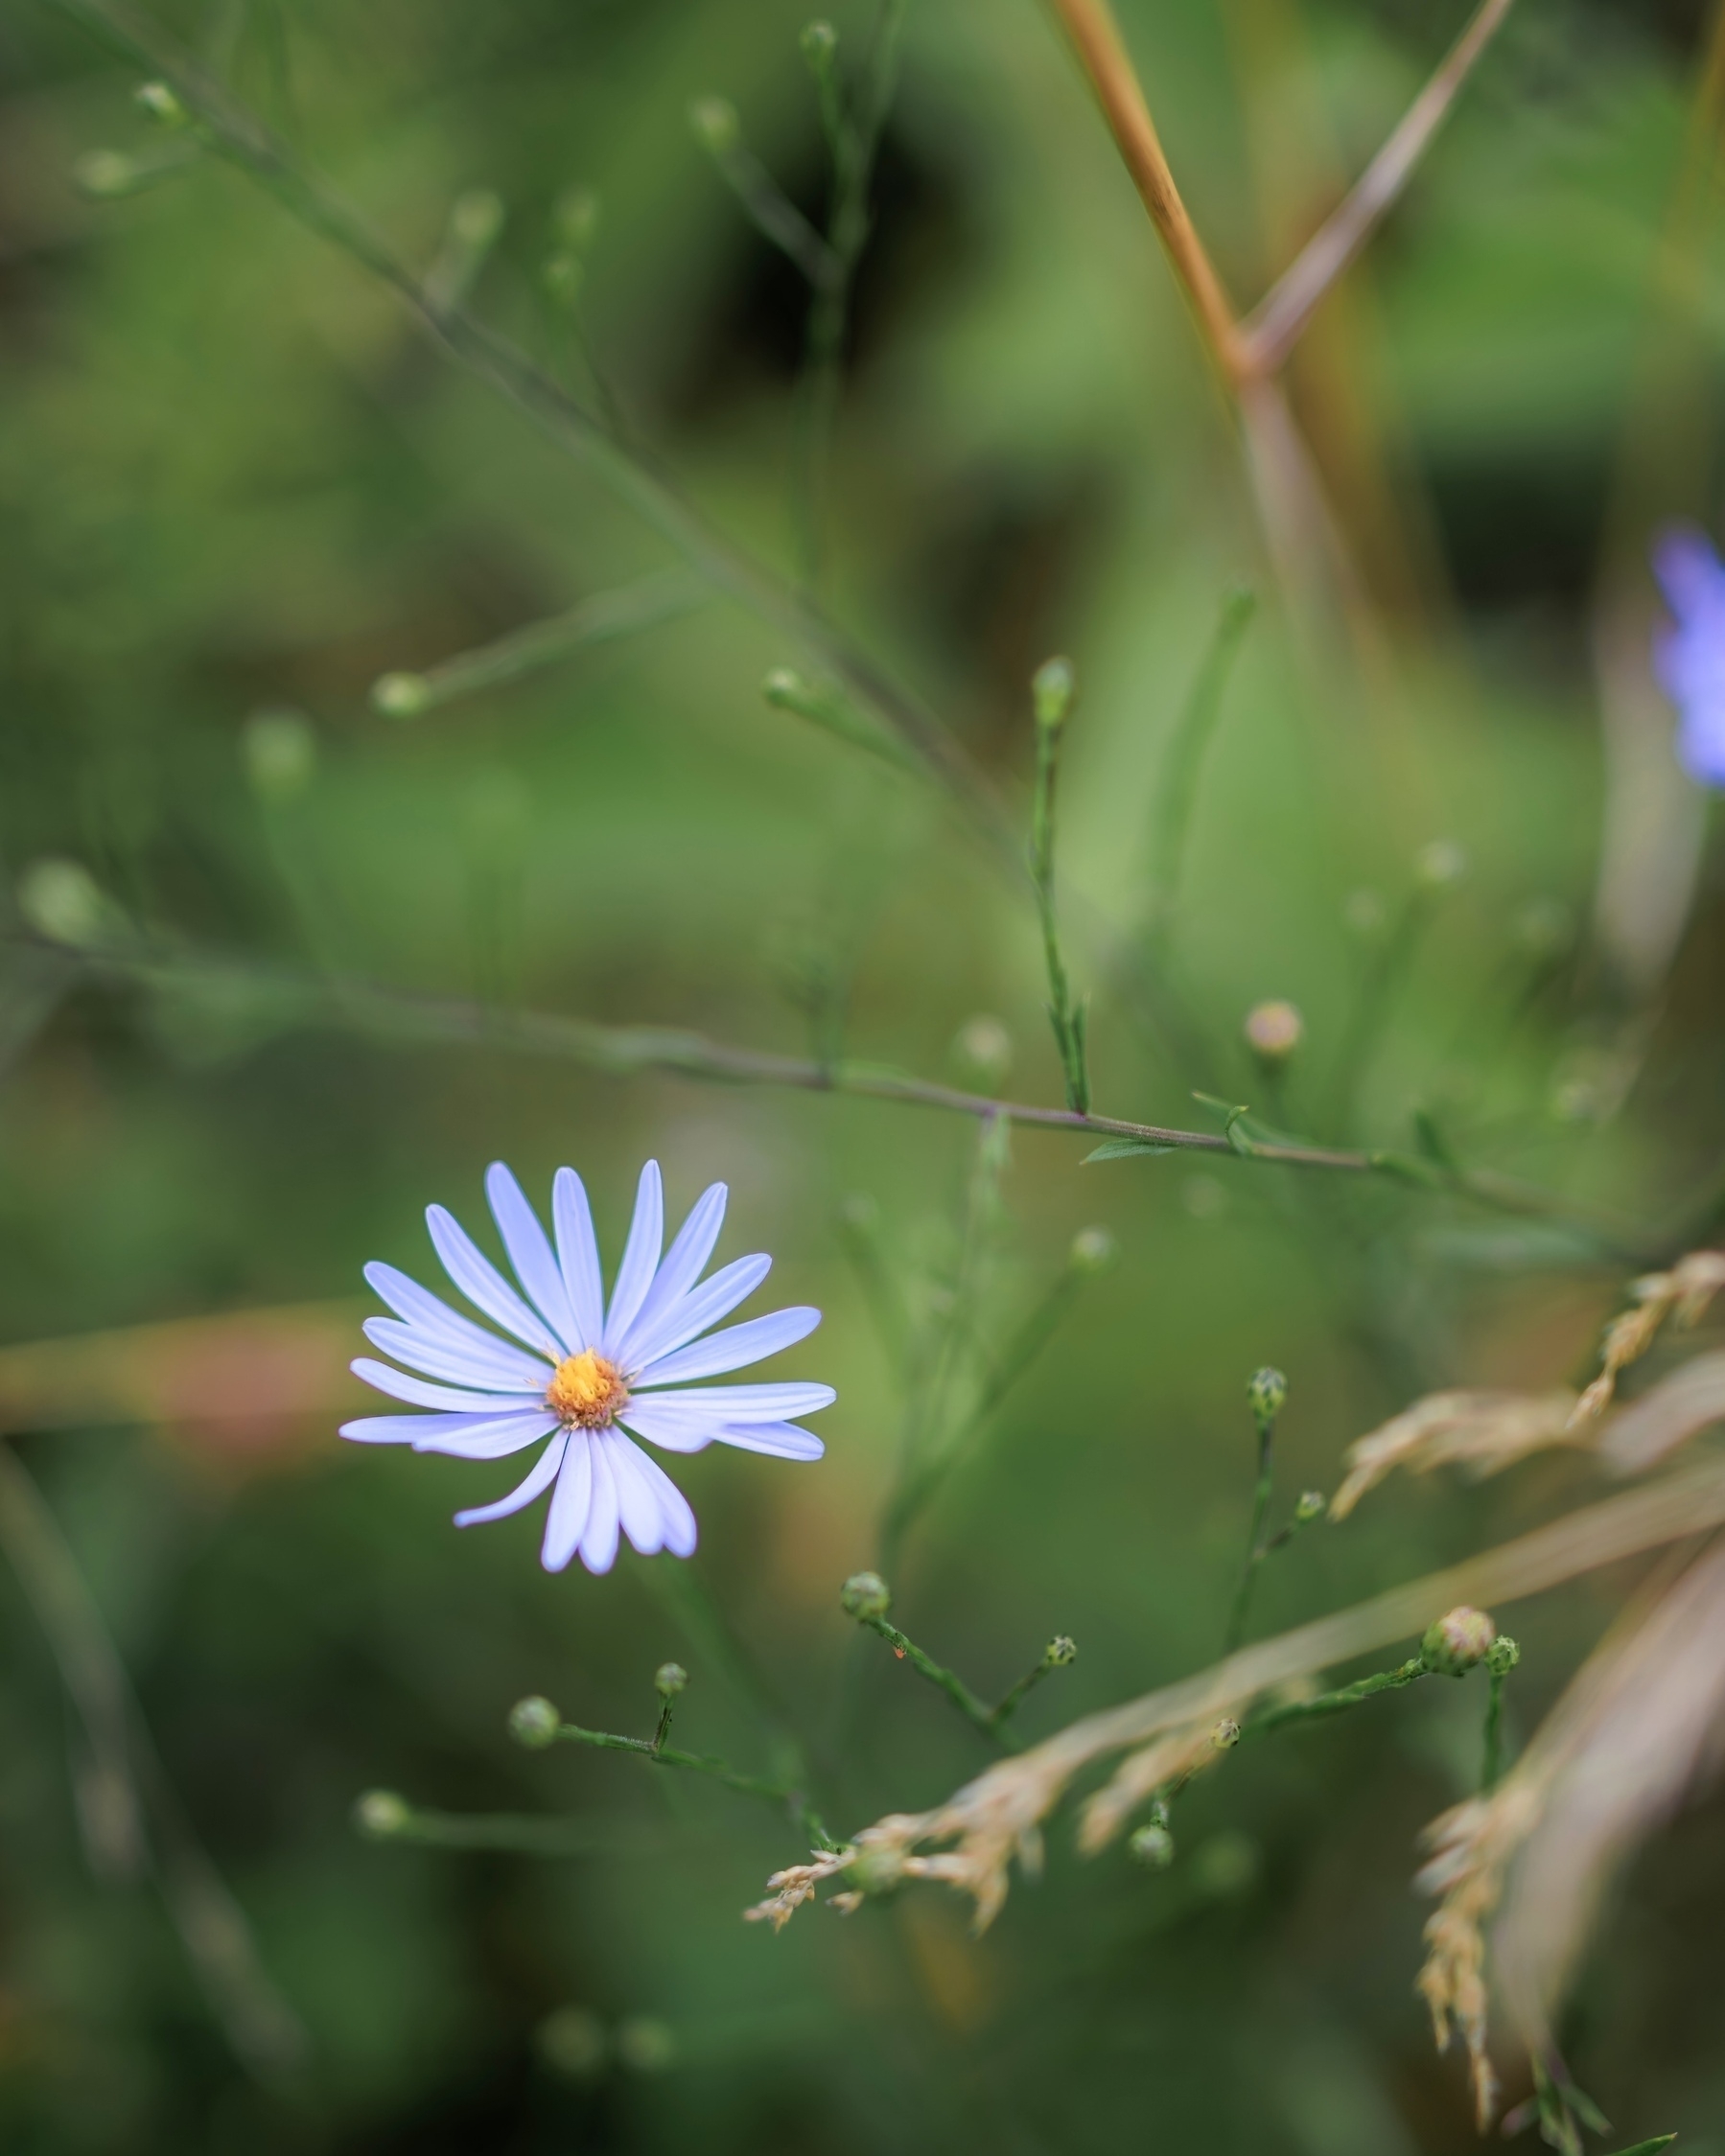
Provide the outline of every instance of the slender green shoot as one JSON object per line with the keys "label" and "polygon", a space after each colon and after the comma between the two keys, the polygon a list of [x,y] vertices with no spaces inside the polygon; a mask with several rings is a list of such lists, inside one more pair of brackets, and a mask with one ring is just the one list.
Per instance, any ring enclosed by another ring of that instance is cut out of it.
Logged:
{"label": "slender green shoot", "polygon": [[1519,1663],[1520,1650],[1516,1641],[1500,1634],[1487,1651],[1485,1659],[1488,1676],[1488,1697],[1484,1720],[1481,1791],[1488,1794],[1495,1788],[1501,1777],[1503,1764],[1503,1692],[1508,1674]]}
{"label": "slender green shoot", "polygon": [[1015,1712],[1026,1696],[1052,1672],[1069,1666],[1077,1657],[1076,1643],[1068,1635],[1058,1635],[1050,1641],[1036,1664],[1010,1688],[993,1709],[991,1718],[992,1727],[998,1731]]}
{"label": "slender green shoot", "polygon": [[1231,1607],[1224,1637],[1224,1653],[1232,1654],[1241,1642],[1256,1575],[1266,1554],[1261,1539],[1273,1490],[1273,1442],[1276,1420],[1287,1394],[1287,1380],[1280,1372],[1267,1366],[1254,1375],[1247,1389],[1257,1435],[1257,1472],[1246,1553]]}
{"label": "slender green shoot", "polygon": [[743,139],[739,115],[727,99],[711,96],[698,99],[689,109],[690,125],[696,139],[711,156],[717,171],[758,230],[791,260],[810,285],[818,290],[837,277],[840,267],[834,250],[777,184]]}
{"label": "slender green shoot", "polygon": [[1378,1672],[1309,1700],[1283,1702],[1260,1710],[1244,1724],[1243,1736],[1261,1735],[1295,1723],[1325,1718],[1347,1710],[1384,1693],[1400,1689],[1433,1674],[1422,1658],[1416,1656],[1388,1670]]}
{"label": "slender green shoot", "polygon": [[415,1806],[392,1791],[367,1791],[354,1805],[354,1825],[368,1839],[447,1848],[487,1850],[550,1857],[584,1855],[616,1856],[646,1851],[660,1845],[638,1829],[573,1817],[505,1814],[457,1814]]}
{"label": "slender green shoot", "polygon": [[1054,658],[1038,668],[1032,684],[1037,755],[1029,869],[1041,927],[1048,989],[1048,1011],[1062,1070],[1067,1106],[1076,1113],[1088,1114],[1090,1096],[1085,1039],[1086,1007],[1073,1001],[1059,939],[1055,896],[1056,794],[1060,748],[1076,691],[1071,662]]}
{"label": "slender green shoot", "polygon": [[1239,590],[1226,594],[1216,628],[1162,756],[1152,811],[1150,885],[1145,916],[1146,931],[1153,942],[1165,945],[1177,916],[1189,837],[1202,766],[1221,713],[1224,693],[1238,654],[1257,605],[1250,591]]}

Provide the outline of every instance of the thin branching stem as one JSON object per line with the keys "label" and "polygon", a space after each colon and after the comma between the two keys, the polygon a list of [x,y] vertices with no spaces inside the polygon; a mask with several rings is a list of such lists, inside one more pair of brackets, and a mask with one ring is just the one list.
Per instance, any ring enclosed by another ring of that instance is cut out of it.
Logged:
{"label": "thin branching stem", "polygon": [[937,1662],[883,1615],[861,1613],[856,1621],[885,1639],[897,1656],[944,1695],[966,1719],[986,1735],[1012,1749],[1015,1743],[1012,1733],[998,1725],[997,1712],[977,1697],[955,1672]]}
{"label": "thin branching stem", "polygon": [[1261,1538],[1272,1493],[1274,1417],[1263,1417],[1257,1424],[1257,1472],[1246,1553],[1229,1613],[1224,1641],[1224,1653],[1231,1654],[1239,1645],[1244,1633],[1252,1589],[1266,1552]]}
{"label": "thin branching stem", "polygon": [[1403,1688],[1433,1673],[1417,1656],[1388,1670],[1376,1673],[1308,1700],[1279,1703],[1253,1715],[1244,1724],[1243,1736],[1265,1734],[1299,1722],[1325,1718],[1347,1710],[1385,1692]]}
{"label": "thin branching stem", "polygon": [[653,1764],[700,1773],[734,1791],[789,1810],[794,1821],[808,1834],[814,1845],[825,1848],[836,1847],[798,1784],[741,1773],[724,1761],[645,1739],[589,1729],[566,1721],[558,1725],[553,1741],[577,1744],[594,1749],[630,1753]]}

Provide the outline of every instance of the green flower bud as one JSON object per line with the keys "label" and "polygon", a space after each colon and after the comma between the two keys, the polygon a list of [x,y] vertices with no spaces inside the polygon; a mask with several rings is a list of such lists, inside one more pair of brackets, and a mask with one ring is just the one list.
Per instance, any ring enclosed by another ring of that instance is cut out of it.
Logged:
{"label": "green flower bud", "polygon": [[1492,1641],[1484,1657],[1485,1664],[1491,1675],[1502,1679],[1518,1665],[1522,1654],[1518,1642],[1510,1636],[1499,1634]]}
{"label": "green flower bud", "polygon": [[830,23],[823,19],[815,19],[805,24],[799,35],[800,50],[811,69],[818,75],[829,68],[835,57],[838,44],[838,34]]}
{"label": "green flower bud", "polygon": [[1286,1401],[1289,1381],[1281,1371],[1271,1366],[1264,1366],[1254,1373],[1247,1385],[1248,1403],[1254,1417],[1261,1426],[1272,1423],[1279,1414]]}
{"label": "green flower bud", "polygon": [[1428,1672],[1459,1678],[1484,1658],[1497,1634],[1490,1615],[1467,1606],[1458,1606],[1432,1623],[1422,1640],[1420,1659]]}
{"label": "green flower bud", "polygon": [[1443,889],[1460,880],[1467,872],[1468,861],[1464,850],[1451,840],[1436,840],[1425,846],[1417,857],[1416,873],[1421,884],[1434,891]]}
{"label": "green flower bud", "polygon": [[142,169],[135,160],[117,151],[102,148],[85,152],[75,161],[73,168],[74,184],[85,195],[98,199],[116,199],[130,194],[139,181]]}
{"label": "green flower bud", "polygon": [[1374,940],[1383,933],[1387,919],[1387,910],[1382,895],[1372,889],[1360,889],[1351,893],[1343,907],[1343,919],[1349,930],[1364,941]]}
{"label": "green flower bud", "polygon": [[735,146],[740,134],[740,120],[735,108],[726,98],[708,96],[694,101],[689,107],[688,115],[691,128],[698,142],[712,154],[719,154]]}
{"label": "green flower bud", "polygon": [[1043,1658],[1046,1665],[1052,1669],[1070,1665],[1077,1658],[1078,1649],[1076,1643],[1070,1636],[1061,1634],[1052,1638],[1045,1649]]}
{"label": "green flower bud", "polygon": [[370,1839],[384,1841],[399,1835],[409,1823],[411,1813],[407,1800],[395,1792],[378,1789],[365,1792],[355,1803],[353,1818],[359,1831]]}
{"label": "green flower bud", "polygon": [[1092,1225],[1079,1231],[1074,1237],[1068,1252],[1068,1263],[1071,1270],[1082,1275],[1094,1276],[1104,1272],[1112,1264],[1116,1252],[1115,1240],[1109,1231],[1099,1225]]}
{"label": "green flower bud", "polygon": [[604,2028],[598,2017],[586,2008],[571,2005],[557,2008],[540,2023],[535,2032],[536,2047],[548,2068],[572,2080],[589,2080],[595,2076],[604,2064],[608,2046]]}
{"label": "green flower bud", "polygon": [[1215,1726],[1210,1734],[1211,1745],[1218,1751],[1227,1750],[1237,1745],[1241,1737],[1241,1728],[1239,1723],[1231,1717],[1224,1716]]}
{"label": "green flower bud", "polygon": [[1279,1000],[1258,1003],[1247,1013],[1242,1029],[1248,1049],[1260,1067],[1268,1072],[1279,1071],[1295,1055],[1303,1041],[1305,1030],[1303,1016],[1292,1002]]}
{"label": "green flower bud", "polygon": [[134,102],[145,113],[164,127],[175,128],[189,125],[190,115],[180,98],[164,81],[151,81],[140,84],[134,92]]}
{"label": "green flower bud", "polygon": [[855,1618],[884,1617],[891,1606],[892,1597],[886,1583],[874,1572],[865,1570],[851,1576],[845,1583],[841,1591],[841,1604],[846,1612]]}
{"label": "green flower bud", "polygon": [[490,248],[501,231],[505,211],[501,197],[494,190],[480,188],[466,191],[457,197],[452,208],[449,225],[450,238],[463,248],[476,253]]}
{"label": "green flower bud", "polygon": [[555,210],[555,227],[564,245],[577,256],[585,255],[592,245],[598,232],[601,217],[601,198],[595,189],[583,185],[570,190],[560,197]]}
{"label": "green flower bud", "polygon": [[399,671],[385,674],[374,683],[370,691],[370,702],[375,709],[385,715],[397,718],[414,717],[425,709],[430,702],[430,691],[424,677],[417,673]]}
{"label": "green flower bud", "polygon": [[585,277],[585,267],[578,256],[569,251],[559,251],[548,257],[542,266],[540,273],[542,285],[548,297],[561,308],[572,308],[579,299]]}
{"label": "green flower bud", "polygon": [[666,1661],[661,1665],[654,1675],[655,1689],[662,1699],[669,1700],[682,1692],[688,1682],[688,1672],[676,1661]]}
{"label": "green flower bud", "polygon": [[1154,1821],[1137,1828],[1131,1837],[1128,1845],[1131,1855],[1151,1869],[1165,1870],[1172,1865],[1176,1853],[1174,1838],[1165,1824]]}
{"label": "green flower bud", "polygon": [[1322,1492],[1312,1490],[1302,1493],[1296,1501],[1294,1514],[1294,1519],[1301,1524],[1306,1524],[1323,1516],[1327,1509],[1328,1499]]}
{"label": "green flower bud", "polygon": [[981,1090],[992,1093],[1004,1080],[1014,1061],[1014,1046],[1010,1032],[997,1017],[981,1013],[967,1020],[954,1037],[950,1051],[951,1061],[961,1076]]}
{"label": "green flower bud", "polygon": [[555,1742],[561,1726],[561,1716],[555,1705],[543,1696],[530,1696],[518,1702],[510,1711],[508,1722],[509,1734],[524,1748],[532,1750],[545,1749]]}
{"label": "green flower bud", "polygon": [[305,792],[315,774],[317,753],[315,736],[309,721],[296,710],[281,709],[257,711],[246,720],[241,735],[241,751],[246,777],[255,795],[262,800],[276,802],[290,800]]}
{"label": "green flower bud", "polygon": [[76,947],[98,943],[115,920],[115,908],[81,863],[58,857],[47,857],[31,864],[22,874],[17,891],[17,902],[27,923],[45,939]]}
{"label": "green flower bud", "polygon": [[1069,659],[1058,657],[1045,661],[1033,677],[1031,686],[1036,723],[1039,729],[1051,732],[1058,731],[1067,720],[1076,691],[1075,671]]}
{"label": "green flower bud", "polygon": [[616,2035],[617,2051],[620,2063],[632,2072],[646,2074],[662,2072],[673,2064],[676,2056],[676,2043],[671,2030],[663,2021],[649,2017],[634,2017],[618,2025]]}

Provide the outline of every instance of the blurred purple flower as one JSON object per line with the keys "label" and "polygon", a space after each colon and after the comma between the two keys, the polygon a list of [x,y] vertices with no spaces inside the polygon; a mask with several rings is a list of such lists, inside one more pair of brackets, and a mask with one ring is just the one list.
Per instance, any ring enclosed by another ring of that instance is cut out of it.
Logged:
{"label": "blurred purple flower", "polygon": [[426,1213],[433,1245],[451,1281],[476,1309],[515,1338],[506,1341],[458,1313],[391,1265],[369,1263],[364,1277],[397,1316],[364,1322],[371,1343],[439,1384],[363,1356],[351,1366],[367,1384],[431,1413],[366,1417],[342,1426],[342,1437],[475,1459],[499,1459],[548,1439],[527,1477],[504,1498],[455,1515],[457,1527],[501,1518],[551,1490],[541,1560],[548,1570],[562,1571],[577,1552],[594,1574],[611,1569],[621,1531],[641,1554],[693,1552],[697,1522],[684,1495],[632,1437],[676,1452],[695,1452],[713,1441],[793,1459],[819,1459],[824,1443],[790,1420],[832,1403],[832,1387],[805,1382],[678,1389],[693,1380],[746,1367],[804,1338],[821,1321],[814,1308],[789,1308],[700,1338],[758,1287],[772,1263],[764,1254],[738,1259],[697,1286],[720,1232],[728,1190],[716,1183],[698,1201],[662,1262],[663,1194],[659,1165],[649,1160],[641,1176],[633,1223],[607,1310],[587,1194],[572,1169],[559,1169],[552,1187],[555,1249],[508,1168],[497,1162],[486,1171],[487,1199],[525,1301],[439,1205]]}
{"label": "blurred purple flower", "polygon": [[1694,528],[1675,527],[1663,534],[1653,547],[1652,567],[1673,619],[1655,630],[1653,653],[1655,674],[1679,712],[1678,754],[1691,776],[1707,785],[1725,786],[1725,567],[1710,539]]}

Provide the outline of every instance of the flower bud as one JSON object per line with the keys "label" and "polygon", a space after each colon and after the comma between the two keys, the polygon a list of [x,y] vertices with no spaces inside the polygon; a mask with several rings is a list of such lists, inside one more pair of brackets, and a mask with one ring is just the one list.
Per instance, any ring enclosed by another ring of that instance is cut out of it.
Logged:
{"label": "flower bud", "polygon": [[836,54],[839,35],[830,23],[823,19],[815,19],[805,24],[799,35],[800,50],[812,71],[819,75],[830,67]]}
{"label": "flower bud", "polygon": [[1247,1398],[1253,1415],[1261,1426],[1272,1423],[1279,1414],[1286,1401],[1288,1390],[1288,1380],[1283,1373],[1272,1366],[1263,1366],[1248,1379]]}
{"label": "flower bud", "polygon": [[654,1681],[656,1691],[661,1698],[668,1701],[682,1692],[688,1682],[688,1671],[675,1661],[665,1661],[656,1670]]}
{"label": "flower bud", "polygon": [[1420,1659],[1428,1672],[1459,1678],[1484,1658],[1496,1635],[1495,1624],[1488,1614],[1467,1606],[1458,1606],[1432,1623],[1422,1640]]}
{"label": "flower bud", "polygon": [[1306,1524],[1323,1516],[1327,1509],[1328,1501],[1324,1494],[1314,1489],[1301,1494],[1294,1506],[1294,1517],[1298,1523]]}
{"label": "flower bud", "polygon": [[1050,1669],[1067,1666],[1075,1660],[1078,1653],[1076,1642],[1067,1634],[1053,1637],[1045,1648],[1043,1661]]}
{"label": "flower bud", "polygon": [[1305,1029],[1302,1015],[1294,1005],[1283,999],[1259,1003],[1248,1011],[1242,1027],[1247,1046],[1260,1068],[1270,1074],[1282,1070],[1294,1055],[1303,1042]]}
{"label": "flower bud", "polygon": [[1440,890],[1456,883],[1465,875],[1469,864],[1462,848],[1452,841],[1436,840],[1426,846],[1417,856],[1416,872],[1420,883],[1431,890]]}
{"label": "flower bud", "polygon": [[534,2041],[543,2059],[553,2071],[573,2080],[591,2080],[603,2066],[607,2049],[606,2031],[598,2017],[586,2008],[571,2005],[557,2008],[538,2025]]}
{"label": "flower bud", "polygon": [[1112,1264],[1116,1251],[1114,1240],[1108,1230],[1099,1225],[1092,1225],[1079,1231],[1074,1237],[1068,1252],[1068,1263],[1071,1270],[1082,1275],[1094,1276],[1106,1271]]}
{"label": "flower bud", "polygon": [[601,197],[596,190],[586,184],[568,190],[558,200],[554,214],[555,229],[564,245],[577,255],[584,255],[591,247],[597,234],[601,219]]}
{"label": "flower bud", "polygon": [[983,1090],[992,1092],[1006,1078],[1014,1060],[1014,1047],[1010,1032],[997,1017],[981,1013],[967,1020],[953,1038],[950,1059],[962,1077]]}
{"label": "flower bud", "polygon": [[540,276],[542,285],[548,296],[562,308],[572,308],[578,301],[585,277],[585,267],[579,257],[571,251],[560,250],[548,257],[541,267]]}
{"label": "flower bud", "polygon": [[429,687],[423,676],[414,672],[398,671],[385,674],[374,683],[370,691],[370,701],[375,710],[385,715],[397,718],[409,718],[417,715],[426,708],[430,701]]}
{"label": "flower bud", "polygon": [[712,154],[722,153],[736,145],[740,132],[740,122],[735,107],[725,98],[709,95],[695,101],[690,105],[688,115],[691,128],[698,142]]}
{"label": "flower bud", "polygon": [[452,207],[449,227],[450,238],[463,248],[475,252],[489,249],[501,234],[505,213],[501,197],[494,190],[478,188],[462,192]]}
{"label": "flower bud", "polygon": [[649,2074],[664,2071],[675,2062],[676,2043],[671,2030],[663,2021],[649,2017],[633,2017],[619,2024],[616,2033],[617,2052],[620,2062],[632,2072]]}
{"label": "flower bud", "polygon": [[1172,1865],[1176,1853],[1174,1839],[1166,1824],[1153,1821],[1136,1829],[1128,1841],[1129,1851],[1134,1859],[1153,1870],[1164,1870]]}
{"label": "flower bud", "polygon": [[241,735],[241,750],[245,773],[253,793],[265,801],[283,802],[303,794],[311,782],[316,764],[316,739],[309,721],[299,712],[290,709],[260,710],[247,718]]}
{"label": "flower bud", "polygon": [[47,857],[29,865],[20,879],[17,893],[18,905],[28,925],[48,939],[80,948],[100,942],[115,913],[104,892],[81,864],[61,857]]}
{"label": "flower bud", "polygon": [[1364,941],[1373,940],[1383,933],[1387,917],[1385,903],[1381,894],[1373,889],[1363,888],[1350,894],[1343,907],[1343,920],[1348,929]]}
{"label": "flower bud", "polygon": [[365,1792],[355,1803],[353,1818],[359,1831],[370,1839],[382,1841],[399,1835],[410,1821],[410,1809],[405,1798],[395,1792],[378,1789]]}
{"label": "flower bud", "polygon": [[1036,723],[1038,729],[1051,733],[1059,731],[1068,717],[1076,689],[1075,672],[1070,660],[1057,656],[1043,662],[1033,677],[1031,686]]}
{"label": "flower bud", "polygon": [[1239,1723],[1231,1717],[1224,1716],[1215,1726],[1210,1734],[1210,1743],[1217,1751],[1224,1751],[1234,1747],[1240,1741],[1241,1729]]}
{"label": "flower bud", "polygon": [[845,1583],[841,1591],[841,1604],[846,1612],[856,1619],[884,1617],[891,1606],[892,1597],[888,1587],[878,1574],[872,1571],[861,1571],[850,1577]]}
{"label": "flower bud", "polygon": [[530,1696],[518,1702],[511,1710],[508,1719],[509,1733],[523,1748],[535,1750],[547,1748],[556,1741],[561,1723],[559,1711],[551,1702],[542,1696]]}
{"label": "flower bud", "polygon": [[1522,1656],[1518,1642],[1510,1636],[1499,1634],[1492,1641],[1484,1656],[1485,1665],[1492,1676],[1503,1678],[1517,1666]]}
{"label": "flower bud", "polygon": [[141,83],[134,92],[134,102],[145,113],[164,127],[177,128],[188,125],[190,116],[178,95],[164,81],[157,80]]}
{"label": "flower bud", "polygon": [[144,170],[137,161],[120,151],[107,148],[99,148],[82,154],[73,165],[73,179],[80,192],[98,199],[116,199],[130,194],[139,183]]}

